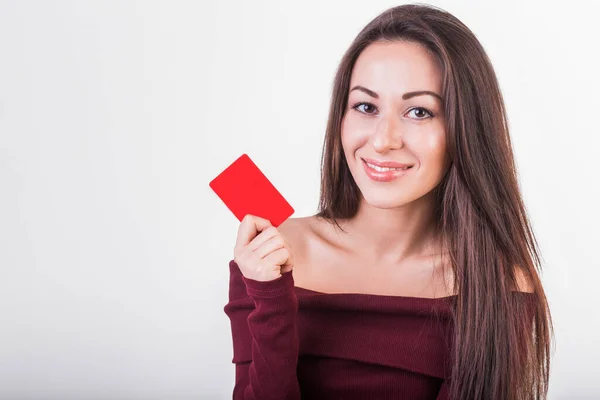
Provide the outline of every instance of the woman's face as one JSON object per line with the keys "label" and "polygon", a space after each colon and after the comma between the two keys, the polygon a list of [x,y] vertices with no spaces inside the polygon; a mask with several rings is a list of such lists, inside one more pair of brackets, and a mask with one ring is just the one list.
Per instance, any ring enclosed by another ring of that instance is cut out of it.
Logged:
{"label": "woman's face", "polygon": [[[342,123],[341,140],[348,166],[365,200],[371,205],[381,208],[394,208],[418,199],[428,193],[440,183],[450,165],[446,150],[445,129],[441,96],[441,70],[435,59],[417,44],[397,41],[384,43],[379,42],[369,45],[359,56],[353,69],[347,108]],[[377,180],[377,172],[371,175],[366,171],[364,159],[372,159],[376,161],[390,161],[411,165],[410,169],[401,173],[395,172],[396,177],[388,181]],[[435,94],[410,95],[410,93],[428,91]]]}

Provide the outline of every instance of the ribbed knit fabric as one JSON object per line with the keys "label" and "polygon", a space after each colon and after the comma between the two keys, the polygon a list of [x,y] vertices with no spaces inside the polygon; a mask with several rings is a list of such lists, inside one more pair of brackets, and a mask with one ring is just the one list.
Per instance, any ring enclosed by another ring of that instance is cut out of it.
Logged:
{"label": "ribbed knit fabric", "polygon": [[285,273],[278,279],[266,282],[252,280],[244,277],[235,261],[231,260],[229,301],[223,309],[231,321],[235,370],[234,400],[300,399],[321,400],[347,400],[424,399],[437,400],[448,399],[452,321],[451,311],[456,296],[435,299],[425,298],[348,293],[328,294],[295,287],[292,273]]}

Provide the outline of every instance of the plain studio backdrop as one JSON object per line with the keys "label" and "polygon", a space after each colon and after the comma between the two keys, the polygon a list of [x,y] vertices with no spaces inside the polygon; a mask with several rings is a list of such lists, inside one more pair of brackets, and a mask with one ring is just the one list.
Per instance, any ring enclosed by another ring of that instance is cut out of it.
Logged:
{"label": "plain studio backdrop", "polygon": [[[228,299],[229,267],[239,223],[207,184],[242,153],[247,153],[295,208],[295,217],[315,214],[319,192],[319,165],[334,72],[344,51],[361,28],[383,10],[401,3],[385,1],[70,1],[0,1],[0,399],[231,399],[234,375],[230,322],[222,310]],[[550,384],[550,399],[599,399],[600,319],[598,308],[600,197],[598,166],[600,155],[598,51],[600,5],[597,1],[541,2],[454,1],[433,2],[454,14],[475,32],[493,61],[506,102],[521,187],[543,255],[543,279],[554,317],[556,338]]]}

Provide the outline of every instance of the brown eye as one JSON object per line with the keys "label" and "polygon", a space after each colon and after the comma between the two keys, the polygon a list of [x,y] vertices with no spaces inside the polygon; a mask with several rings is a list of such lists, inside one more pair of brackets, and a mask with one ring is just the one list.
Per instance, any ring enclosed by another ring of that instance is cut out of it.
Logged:
{"label": "brown eye", "polygon": [[[368,109],[375,108],[371,103],[364,102],[361,102],[357,103],[351,108],[357,110],[362,113],[366,114],[370,114],[372,113],[368,111],[370,110]],[[365,106],[364,111],[362,111],[358,108],[361,106]]]}
{"label": "brown eye", "polygon": [[433,117],[433,113],[426,109],[422,107],[416,107],[409,110],[409,113],[415,111],[416,113],[415,112],[416,119],[427,119],[427,116],[432,117]]}

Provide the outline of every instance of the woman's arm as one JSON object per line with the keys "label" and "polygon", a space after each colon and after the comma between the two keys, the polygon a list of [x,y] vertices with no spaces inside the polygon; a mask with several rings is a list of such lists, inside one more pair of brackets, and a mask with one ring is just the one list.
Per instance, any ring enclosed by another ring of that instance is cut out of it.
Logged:
{"label": "woman's arm", "polygon": [[224,310],[231,320],[232,336],[234,346],[235,382],[233,393],[233,400],[300,399],[300,389],[296,374],[299,348],[299,343],[296,325],[298,304],[291,272],[285,273],[279,278],[271,281],[258,281],[246,278],[242,275],[234,261],[230,261],[230,300]]}

